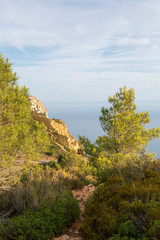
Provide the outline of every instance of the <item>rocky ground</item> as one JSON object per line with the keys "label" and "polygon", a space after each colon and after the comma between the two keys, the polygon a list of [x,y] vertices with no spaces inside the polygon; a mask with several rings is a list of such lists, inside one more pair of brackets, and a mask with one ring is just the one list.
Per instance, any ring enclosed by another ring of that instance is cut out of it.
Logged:
{"label": "rocky ground", "polygon": [[51,240],[82,240],[82,239],[79,234],[78,229],[80,226],[83,219],[82,215],[84,211],[84,204],[85,202],[91,194],[95,191],[95,187],[91,184],[87,186],[86,186],[82,189],[72,190],[74,191],[72,191],[75,198],[79,201],[79,205],[81,210],[81,214],[79,218],[77,220],[70,228],[66,230],[65,234],[60,237],[56,238],[52,238]]}

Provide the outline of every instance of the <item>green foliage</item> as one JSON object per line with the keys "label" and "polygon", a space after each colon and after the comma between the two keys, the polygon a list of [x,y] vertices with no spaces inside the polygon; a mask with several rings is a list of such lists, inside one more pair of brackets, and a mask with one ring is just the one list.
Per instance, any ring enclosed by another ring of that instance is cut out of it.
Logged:
{"label": "green foliage", "polygon": [[150,235],[149,233],[150,237],[152,237],[154,239],[160,239],[160,220],[155,220],[152,225],[149,231]]}
{"label": "green foliage", "polygon": [[11,240],[47,240],[54,236],[59,235],[64,232],[65,228],[69,226],[79,217],[80,211],[78,201],[74,199],[72,193],[67,193],[63,198],[59,198],[50,205],[45,205],[41,207],[38,211],[33,211],[26,209],[23,215],[16,216],[12,218],[5,221],[1,222],[0,227],[0,239],[6,240],[10,239]]}
{"label": "green foliage", "polygon": [[50,161],[49,163],[48,161],[48,165],[51,169],[52,168],[58,169],[56,167],[57,165],[55,161]]}
{"label": "green foliage", "polygon": [[[106,135],[102,136],[99,136],[94,145],[87,139],[84,137],[80,137],[80,140],[89,156],[91,164],[97,169],[97,176],[99,182],[104,182],[113,172],[117,172],[126,182],[131,176],[132,180],[140,173],[141,176],[143,176],[143,171],[152,160],[154,160],[154,154],[148,154],[145,149],[149,141],[155,139],[159,136],[160,132],[159,128],[146,129],[145,126],[149,121],[149,112],[142,112],[140,113],[136,112],[135,95],[134,89],[127,90],[126,87],[124,87],[119,89],[119,90],[113,97],[109,97],[108,100],[112,107],[108,108],[103,107],[101,110],[102,114],[99,119],[102,127]],[[123,172],[122,169],[127,169]]]}
{"label": "green foliage", "polygon": [[79,140],[83,147],[84,147],[85,153],[89,155],[89,156],[92,155],[93,150],[94,146],[94,144],[92,144],[90,140],[87,138],[84,137],[86,136],[80,136],[79,134],[78,138],[79,136]]}
{"label": "green foliage", "polygon": [[101,123],[102,128],[107,135],[103,137],[99,137],[97,140],[97,145],[99,146],[99,150],[105,152],[108,159],[115,166],[121,167],[125,165],[125,163],[131,160],[133,161],[135,156],[143,151],[148,144],[149,141],[158,137],[160,133],[159,127],[158,129],[153,128],[148,130],[145,127],[146,124],[149,123],[149,112],[141,113],[136,113],[136,105],[134,102],[135,98],[135,94],[134,89],[127,90],[125,86],[122,90],[122,87],[113,97],[109,97],[108,101],[112,106],[108,109],[103,107],[101,110],[102,114],[99,119]]}
{"label": "green foliage", "polygon": [[[74,199],[72,193],[66,189],[67,183],[66,179],[69,175],[65,171],[53,169],[47,166],[46,167],[40,166],[29,165],[24,169],[21,175],[21,181],[14,185],[10,191],[4,191],[0,196],[0,216],[2,219],[0,222],[0,239],[6,240],[11,239],[24,239],[28,240],[32,239],[47,240],[52,237],[61,234],[65,229],[65,228],[70,226],[75,219],[79,216],[80,212],[78,201]],[[5,217],[11,217],[10,219],[6,219]]]}
{"label": "green foliage", "polygon": [[21,170],[21,176],[20,180],[13,186],[4,191],[0,195],[0,217],[11,216],[16,213],[23,214],[23,213],[27,206],[28,208],[34,211],[38,209],[45,204],[49,205],[58,198],[63,196],[67,190],[78,189],[82,189],[86,183],[86,185],[95,182],[92,176],[88,175],[86,176],[81,173],[79,175],[75,172],[69,172],[64,169],[61,169],[57,163],[51,161],[51,166],[36,165],[32,165],[28,164],[25,169]]}
{"label": "green foliage", "polygon": [[92,197],[88,201],[86,205],[84,222],[82,224],[80,228],[81,233],[83,238],[87,240],[115,239],[142,239],[159,239],[160,227],[160,194],[159,190],[160,178],[160,172],[156,170],[158,166],[154,165],[151,169],[146,171],[145,177],[143,180],[139,180],[124,184],[123,179],[118,176],[113,176],[109,178],[106,183],[100,185],[97,189]]}
{"label": "green foliage", "polygon": [[42,206],[46,204],[50,205],[53,202],[58,198],[64,196],[66,189],[80,189],[84,186],[84,182],[85,176],[83,179],[75,173],[68,172],[64,169],[61,169],[54,161],[54,165],[53,169],[48,166],[42,167],[44,166],[29,166],[25,168],[22,172],[20,181],[15,184],[12,188],[5,191],[0,195],[0,215],[4,216],[9,213],[11,215],[14,213],[22,214],[27,207],[33,211],[37,210]]}
{"label": "green foliage", "polygon": [[[47,152],[44,152],[48,155],[59,154],[61,154],[65,152],[70,152],[69,144],[68,142],[68,138],[65,136],[58,134],[56,130],[54,128],[52,124],[52,120],[48,118],[47,119],[44,115],[36,113],[37,112],[32,112],[32,116],[34,120],[38,121],[39,123],[43,123],[47,128],[47,130],[51,140],[50,146]],[[52,119],[55,121],[60,124],[61,124],[61,120],[56,119]]]}
{"label": "green foliage", "polygon": [[70,154],[59,154],[58,157],[58,163],[60,166],[61,167],[72,176],[74,176],[73,179],[72,184],[73,182],[73,189],[76,188],[82,188],[84,184],[86,185],[92,183],[93,183],[94,185],[95,181],[93,177],[93,169],[90,165],[88,161],[89,160],[84,158],[80,155],[76,154],[76,152],[75,151],[71,151]]}
{"label": "green foliage", "polygon": [[7,182],[10,174],[8,174],[8,167],[12,167],[12,161],[17,159],[21,159],[21,163],[24,163],[24,160],[29,159],[35,159],[40,151],[45,151],[47,146],[49,142],[47,133],[44,125],[40,124],[32,119],[30,111],[30,105],[28,99],[28,91],[25,86],[20,88],[17,84],[16,86],[17,79],[16,74],[12,74],[11,64],[8,63],[8,59],[4,60],[0,54],[0,173],[1,171],[0,185],[4,184],[3,182],[6,177]]}
{"label": "green foliage", "polygon": [[118,234],[117,234],[112,237],[108,239],[110,240],[135,240],[136,238],[136,229],[134,224],[132,220],[129,220],[121,224],[120,225],[118,228]]}
{"label": "green foliage", "polygon": [[136,113],[135,95],[134,89],[127,90],[125,86],[122,90],[122,87],[113,97],[109,97],[108,101],[112,106],[108,109],[103,107],[101,110],[102,114],[99,119],[101,123],[102,128],[107,134],[104,139],[103,137],[97,141],[100,141],[100,145],[103,149],[109,153],[113,154],[121,153],[125,154],[132,153],[139,153],[148,145],[148,141],[158,137],[160,132],[160,131],[157,127],[156,131],[155,128],[148,130],[143,127],[149,122],[149,112],[141,113]]}
{"label": "green foliage", "polygon": [[46,204],[50,204],[54,201],[61,195],[63,194],[64,190],[61,179],[57,177],[56,171],[49,168],[47,166],[44,170],[42,166],[29,166],[24,169],[21,175],[21,181],[17,182],[13,187],[12,185],[12,189],[4,192],[0,196],[0,212],[4,211],[8,212],[12,209],[17,212],[22,214],[24,211],[26,207],[28,207],[32,210],[36,210],[40,208],[42,205]]}
{"label": "green foliage", "polygon": [[133,221],[129,220],[125,222],[120,225],[118,229],[119,235],[122,236],[127,235],[129,237],[134,237],[136,234],[136,229],[134,225]]}
{"label": "green foliage", "polygon": [[67,157],[65,154],[60,153],[58,156],[57,161],[59,165],[63,168],[66,166],[64,165],[67,165],[68,158]]}

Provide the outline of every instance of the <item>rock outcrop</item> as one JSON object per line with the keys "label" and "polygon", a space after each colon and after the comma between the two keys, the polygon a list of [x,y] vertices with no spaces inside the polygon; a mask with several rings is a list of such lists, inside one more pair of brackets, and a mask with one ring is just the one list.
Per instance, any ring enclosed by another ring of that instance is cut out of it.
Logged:
{"label": "rock outcrop", "polygon": [[31,111],[35,112],[39,114],[41,114],[48,118],[48,114],[46,109],[41,102],[42,101],[37,100],[34,96],[30,96],[29,98]]}
{"label": "rock outcrop", "polygon": [[57,133],[63,136],[67,137],[67,139],[69,146],[70,149],[74,149],[74,150],[78,151],[79,147],[80,149],[80,144],[78,140],[76,139],[70,134],[66,125],[63,121],[64,120],[56,119],[52,119],[50,123],[53,128],[57,131]]}
{"label": "rock outcrop", "polygon": [[32,115],[35,120],[44,123],[48,129],[52,140],[55,141],[57,145],[60,145],[64,150],[64,147],[69,149],[73,149],[78,152],[78,149],[80,149],[80,144],[78,140],[76,139],[70,134],[66,125],[62,120],[58,119],[52,119],[48,118],[48,114],[46,109],[41,102],[42,101],[37,100],[34,96],[30,96],[29,99],[30,102]]}

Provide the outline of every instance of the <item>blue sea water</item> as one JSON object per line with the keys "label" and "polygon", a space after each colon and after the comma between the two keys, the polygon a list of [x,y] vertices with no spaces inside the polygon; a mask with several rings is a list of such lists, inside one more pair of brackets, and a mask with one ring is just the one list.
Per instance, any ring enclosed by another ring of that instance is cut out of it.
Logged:
{"label": "blue sea water", "polygon": [[[89,138],[93,143],[99,135],[100,136],[104,135],[104,133],[100,126],[99,117],[101,114],[101,106],[110,107],[105,104],[106,103],[101,102],[97,103],[98,102],[92,103],[59,103],[49,104],[49,103],[46,105],[49,115],[50,118],[62,119],[68,127],[69,131],[74,137],[78,139],[78,135],[85,136]],[[153,106],[140,105],[140,106],[137,111],[141,112],[144,111],[148,111],[150,115],[150,123],[146,125],[146,128],[150,128],[155,127],[155,128],[160,127],[160,108]],[[148,147],[147,148],[148,152],[155,152],[157,157],[160,157],[160,136],[159,138],[155,140],[150,142]]]}

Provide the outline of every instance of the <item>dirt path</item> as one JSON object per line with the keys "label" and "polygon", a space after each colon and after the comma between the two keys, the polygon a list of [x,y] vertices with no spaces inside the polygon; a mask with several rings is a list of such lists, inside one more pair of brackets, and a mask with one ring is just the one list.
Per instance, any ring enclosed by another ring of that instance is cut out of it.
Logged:
{"label": "dirt path", "polygon": [[82,222],[83,218],[82,219],[82,214],[84,211],[84,204],[88,197],[95,191],[95,187],[91,184],[87,186],[86,185],[83,189],[73,190],[72,192],[75,198],[79,201],[79,205],[81,210],[81,214],[79,218],[76,221],[70,228],[66,230],[65,234],[60,237],[56,238],[52,238],[51,240],[82,240],[82,239],[79,234],[78,229],[80,226]]}

